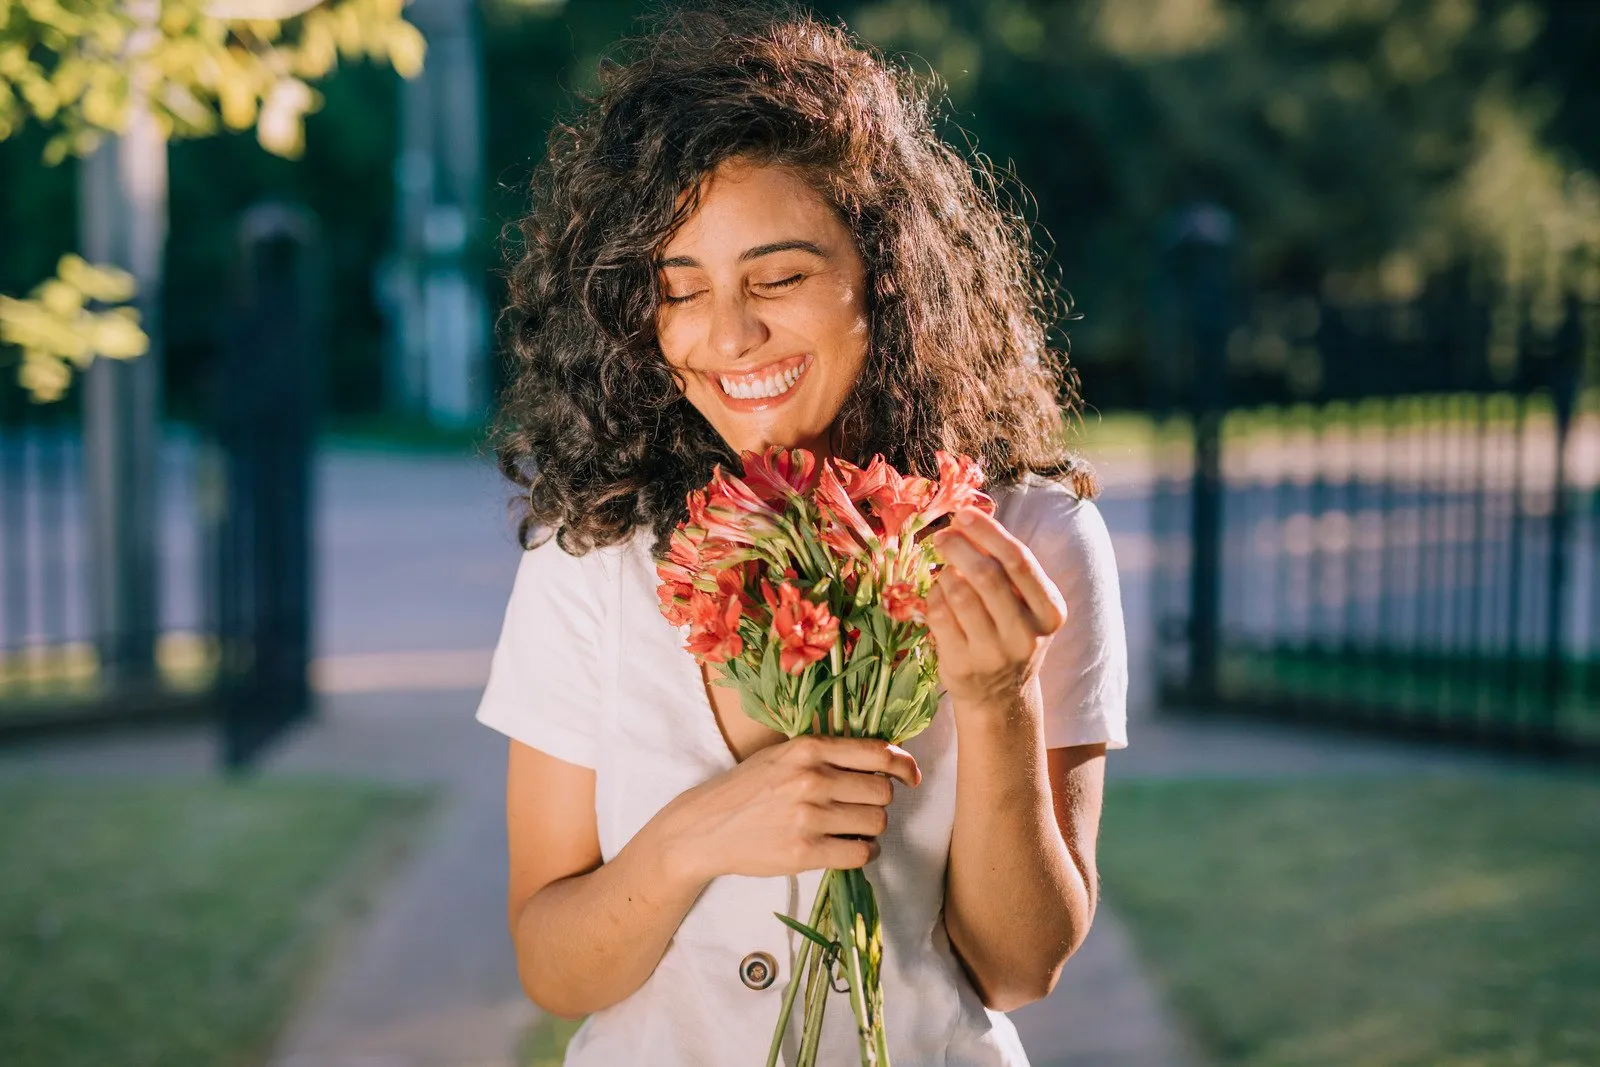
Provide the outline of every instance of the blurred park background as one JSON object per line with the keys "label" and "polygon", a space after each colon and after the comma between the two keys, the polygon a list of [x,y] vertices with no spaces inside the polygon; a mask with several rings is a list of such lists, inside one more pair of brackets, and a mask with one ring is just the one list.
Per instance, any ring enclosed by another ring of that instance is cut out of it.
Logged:
{"label": "blurred park background", "polygon": [[[1081,316],[1065,323],[1086,406],[1072,430],[1101,473],[1129,631],[1131,747],[1109,757],[1101,916],[1050,999],[1013,1014],[1036,1064],[1133,1067],[1576,1067],[1600,1054],[1600,302],[1600,5],[1586,0],[888,0],[817,6],[947,87],[948,135],[1028,187],[1011,205],[1030,220]],[[551,1065],[573,1024],[539,1019],[519,994],[504,927],[503,742],[470,720],[518,558],[502,485],[481,442],[506,367],[494,342],[502,229],[516,219],[553,116],[646,7],[616,0],[10,0],[0,31],[0,1065]]]}

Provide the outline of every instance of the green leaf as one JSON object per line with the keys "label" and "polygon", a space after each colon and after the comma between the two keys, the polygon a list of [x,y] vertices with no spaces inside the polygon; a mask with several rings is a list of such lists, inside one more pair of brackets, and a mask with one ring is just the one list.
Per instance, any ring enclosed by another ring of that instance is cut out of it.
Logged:
{"label": "green leaf", "polygon": [[879,662],[876,657],[853,657],[841,676],[847,684],[853,684],[864,674],[869,674],[875,672]]}
{"label": "green leaf", "polygon": [[775,916],[786,925],[815,943],[831,954],[837,952],[840,946],[835,942],[831,941],[809,926],[781,912],[774,912]]}
{"label": "green leaf", "polygon": [[891,703],[898,700],[910,701],[914,698],[922,673],[920,664],[910,657],[906,657],[893,671],[888,692],[888,699]]}
{"label": "green leaf", "polygon": [[807,720],[817,713],[826,701],[831,700],[830,694],[834,688],[844,683],[842,677],[834,676],[823,680],[815,686],[809,695],[802,710]]}
{"label": "green leaf", "polygon": [[749,717],[775,731],[784,732],[784,726],[773,713],[770,707],[761,699],[760,695],[748,688],[741,691],[743,709]]}
{"label": "green leaf", "polygon": [[764,649],[760,669],[760,687],[764,695],[775,698],[781,684],[781,665],[778,641],[768,639]]}
{"label": "green leaf", "polygon": [[889,633],[890,621],[887,616],[880,610],[874,610],[868,614],[869,625],[866,631],[871,633],[878,646],[883,647],[888,646],[890,642],[890,637]]}
{"label": "green leaf", "polygon": [[870,624],[861,625],[869,620],[857,620],[855,623],[860,631],[858,639],[851,656],[851,662],[854,663],[862,659],[875,659],[880,644],[871,636]]}

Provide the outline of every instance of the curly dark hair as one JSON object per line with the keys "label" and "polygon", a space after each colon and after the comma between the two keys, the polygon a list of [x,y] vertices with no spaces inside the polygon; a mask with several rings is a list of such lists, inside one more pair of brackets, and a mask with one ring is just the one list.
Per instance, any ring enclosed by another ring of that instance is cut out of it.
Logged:
{"label": "curly dark hair", "polygon": [[861,464],[878,452],[899,470],[932,474],[938,449],[975,456],[993,487],[1014,483],[1028,471],[1067,482],[1081,498],[1098,495],[1093,469],[1067,446],[1064,416],[1079,409],[1078,377],[1049,335],[1071,304],[1047,277],[1022,214],[1008,209],[1008,187],[985,157],[963,155],[938,137],[934,78],[920,78],[834,24],[793,6],[740,4],[669,10],[650,31],[619,43],[617,59],[602,59],[598,94],[550,132],[547,155],[532,173],[530,212],[516,224],[508,264],[508,347],[513,366],[494,435],[501,470],[519,487],[519,539],[530,548],[552,527],[563,550],[575,554],[623,541],[645,526],[653,528],[658,552],[687,512],[686,493],[708,482],[716,463],[739,470],[738,457],[684,395],[684,380],[665,360],[655,334],[660,285],[653,256],[697,207],[700,180],[732,157],[793,168],[832,205],[854,237],[867,270],[870,337],[867,361],[831,430],[833,454]]}

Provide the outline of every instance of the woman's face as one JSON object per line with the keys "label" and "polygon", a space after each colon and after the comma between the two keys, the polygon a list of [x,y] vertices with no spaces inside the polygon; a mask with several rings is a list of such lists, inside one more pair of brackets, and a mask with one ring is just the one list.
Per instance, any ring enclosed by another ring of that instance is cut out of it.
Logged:
{"label": "woman's face", "polygon": [[849,230],[816,192],[791,169],[733,160],[719,167],[703,184],[698,209],[658,253],[661,299],[657,317],[658,340],[666,360],[686,378],[686,396],[733,449],[761,451],[769,446],[804,447],[826,457],[826,435],[866,360],[869,336],[865,296],[865,268]]}

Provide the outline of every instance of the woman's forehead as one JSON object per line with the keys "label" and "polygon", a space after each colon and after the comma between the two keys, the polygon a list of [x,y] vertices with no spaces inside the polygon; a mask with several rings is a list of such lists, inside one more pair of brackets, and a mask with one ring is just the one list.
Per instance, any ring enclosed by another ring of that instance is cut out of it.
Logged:
{"label": "woman's forehead", "polygon": [[719,257],[744,257],[746,253],[781,244],[800,247],[808,241],[815,251],[825,252],[841,225],[826,201],[792,168],[779,164],[750,164],[731,160],[701,181],[696,209],[661,249],[661,259],[698,258],[696,251]]}

